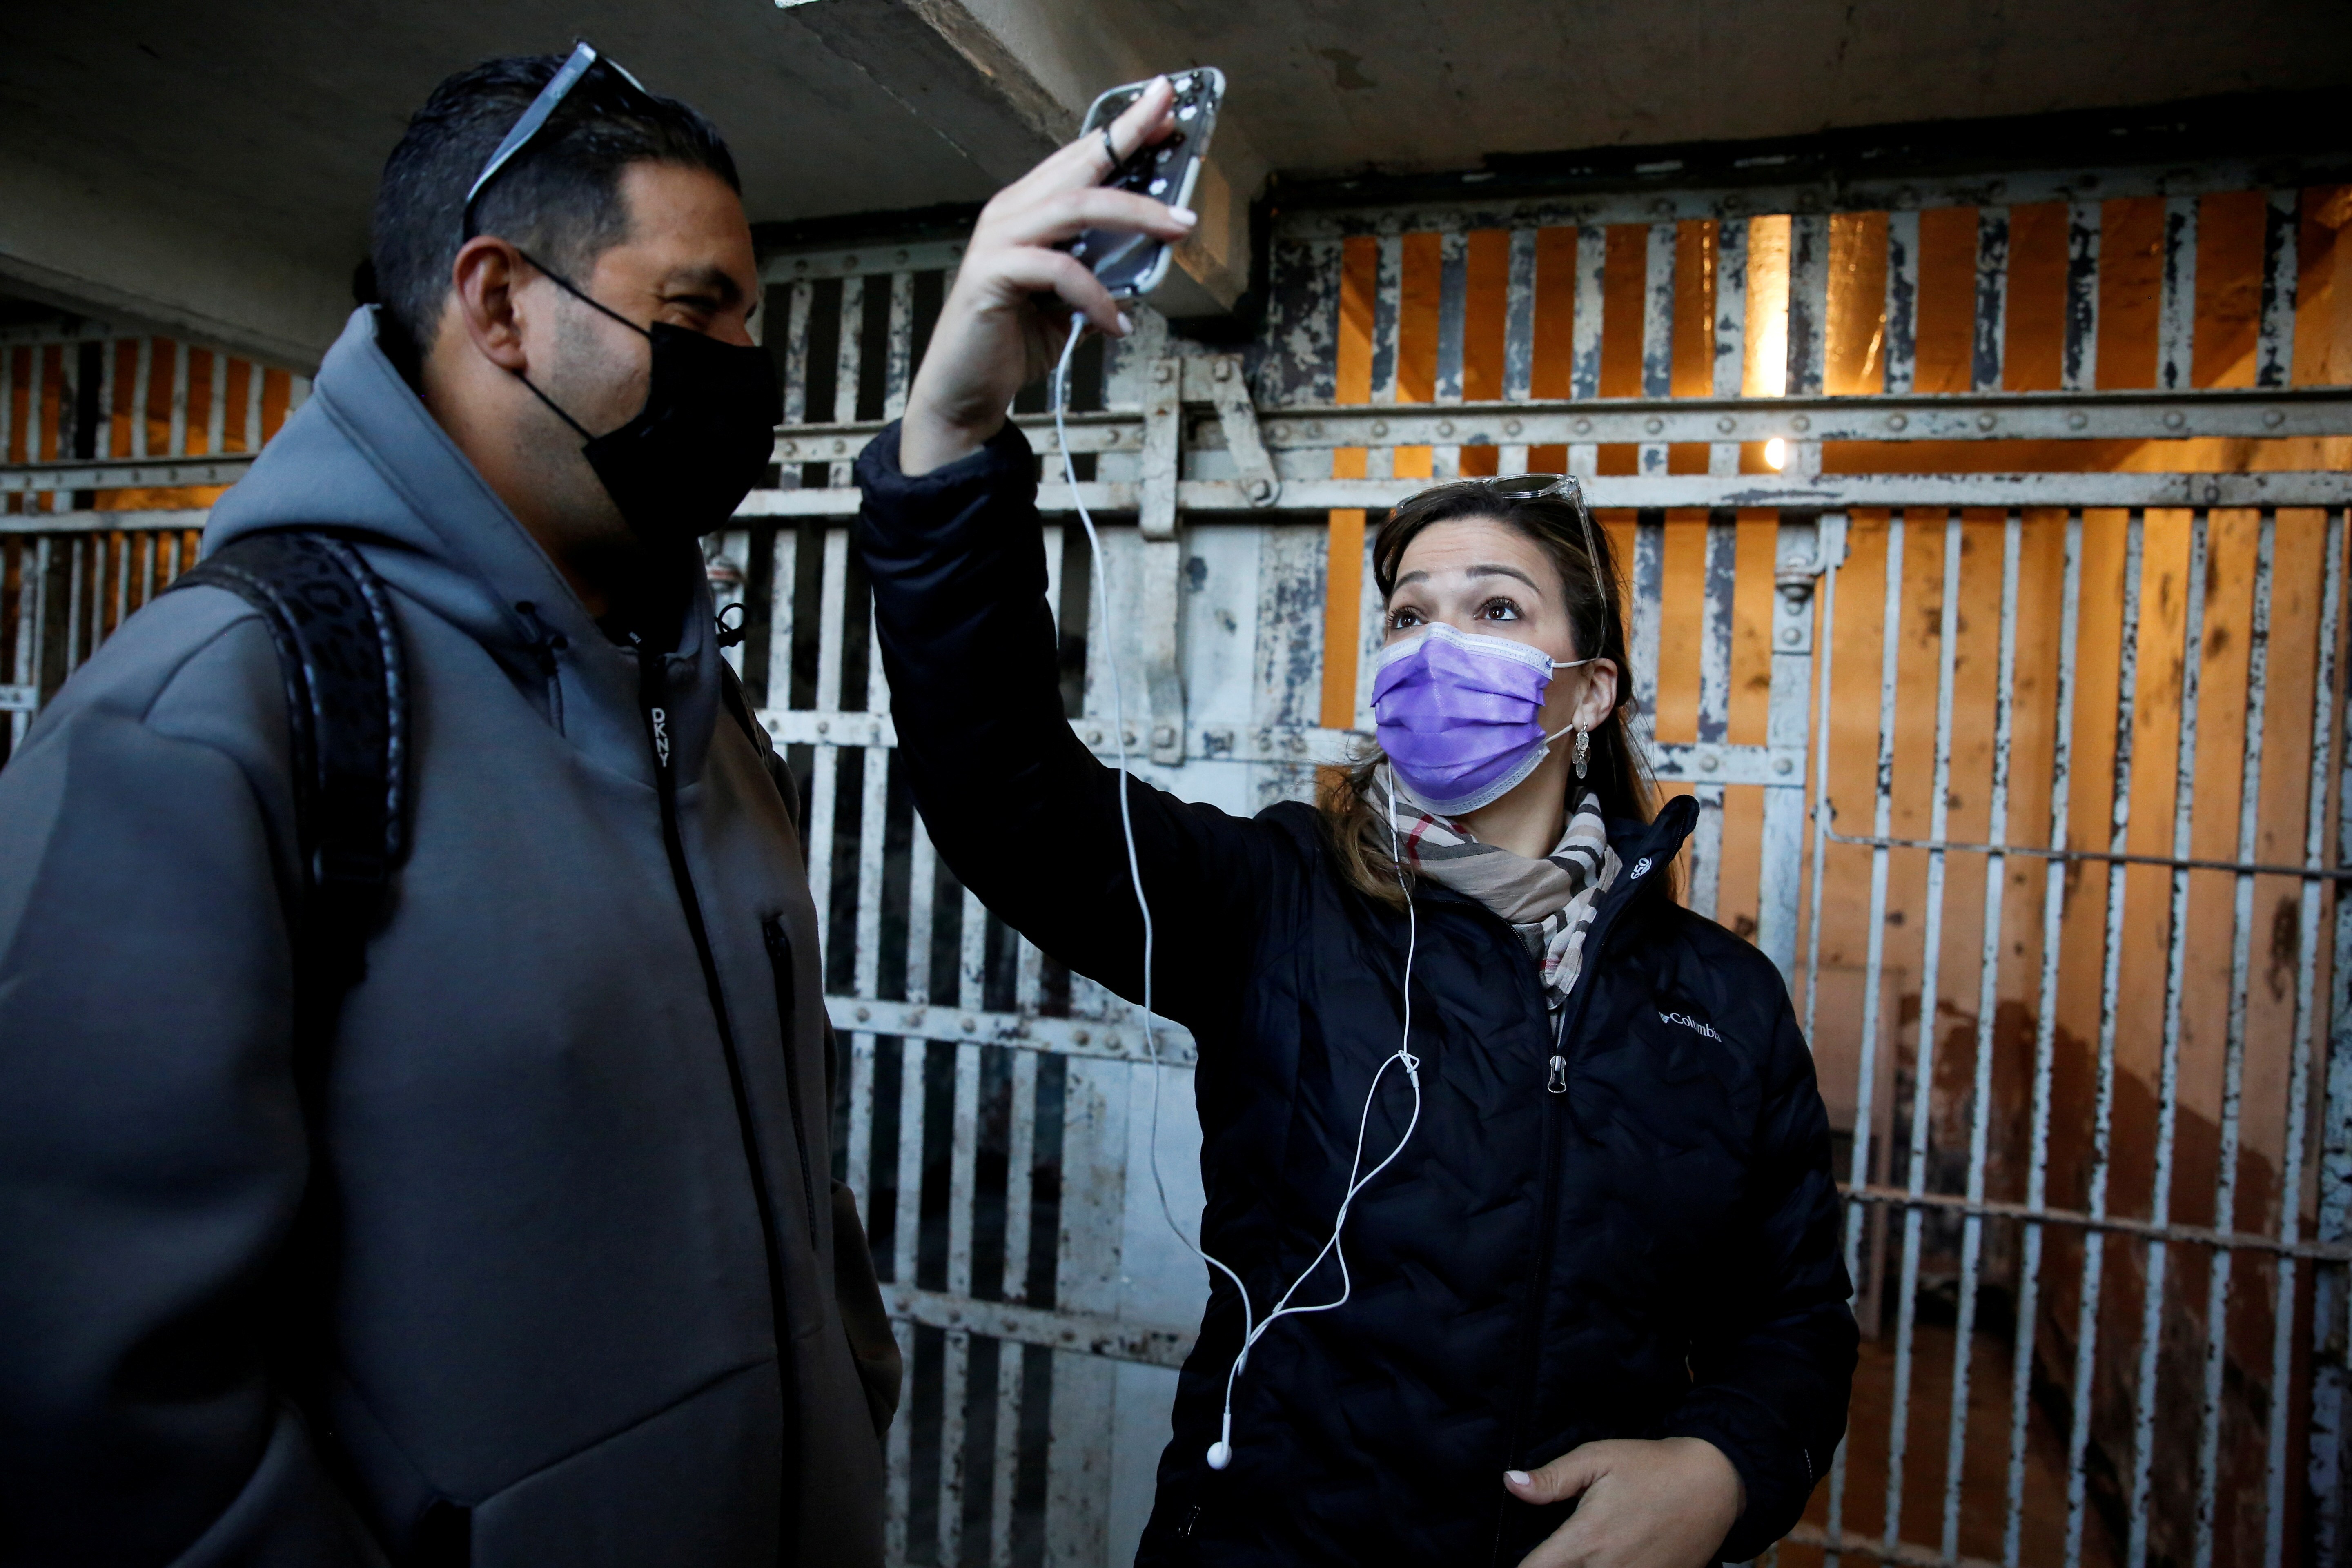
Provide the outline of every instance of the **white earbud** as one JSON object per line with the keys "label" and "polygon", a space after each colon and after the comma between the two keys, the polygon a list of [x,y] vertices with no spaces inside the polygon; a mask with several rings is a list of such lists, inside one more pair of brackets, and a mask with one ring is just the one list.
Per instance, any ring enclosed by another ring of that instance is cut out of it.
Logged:
{"label": "white earbud", "polygon": [[[1403,1029],[1397,1051],[1381,1061],[1366,1093],[1354,1157],[1330,1237],[1263,1321],[1255,1320],[1248,1290],[1236,1271],[1190,1240],[1174,1218],[1160,1168],[1158,1142],[1160,1072],[1152,1008],[1154,927],[1141,880],[1131,821],[1122,686],[1117,657],[1105,647],[1114,709],[1112,727],[1120,774],[1120,816],[1130,876],[1143,926],[1142,1026],[1152,1071],[1149,1147],[1151,1170],[1165,1222],[1185,1247],[1229,1279],[1239,1293],[1244,1314],[1244,1338],[1228,1373],[1220,1439],[1207,1448],[1206,1463],[1219,1472],[1232,1464],[1233,1391],[1256,1342],[1283,1316],[1331,1310],[1346,1304],[1353,1291],[1340,1239],[1352,1199],[1398,1158],[1417,1127],[1422,1107],[1417,1058],[1410,1052],[1412,971],[1417,942],[1417,918],[1403,868],[1394,808],[1394,781],[1390,780],[1388,815],[1398,879],[1405,894],[1410,930],[1403,980]],[[1051,403],[1066,479],[1089,544],[1098,627],[1109,626],[1108,575],[1095,524],[1082,500],[1064,421],[1068,371],[1086,325],[1083,314],[1072,314],[1068,337],[1051,380]],[[1412,1117],[1395,1146],[1370,1171],[1359,1177],[1370,1114],[1382,1078],[1391,1065],[1402,1065],[1413,1091]],[[1294,1308],[1289,1300],[1328,1256],[1337,1256],[1343,1289],[1335,1300]]]}

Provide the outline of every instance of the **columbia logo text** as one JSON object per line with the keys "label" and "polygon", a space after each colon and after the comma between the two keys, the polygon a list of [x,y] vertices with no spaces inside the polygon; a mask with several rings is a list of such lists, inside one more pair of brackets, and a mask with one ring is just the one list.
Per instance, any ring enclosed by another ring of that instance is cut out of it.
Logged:
{"label": "columbia logo text", "polygon": [[1722,1037],[1712,1026],[1685,1014],[1662,1011],[1659,1016],[1662,1022],[1689,1028],[1706,1037],[1719,1041]]}

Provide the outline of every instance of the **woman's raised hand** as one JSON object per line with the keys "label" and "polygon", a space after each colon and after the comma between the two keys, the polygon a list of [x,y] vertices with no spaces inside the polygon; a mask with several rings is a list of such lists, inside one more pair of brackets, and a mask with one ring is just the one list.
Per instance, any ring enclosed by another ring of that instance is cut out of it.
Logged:
{"label": "woman's raised hand", "polygon": [[1701,1568],[1711,1562],[1744,1507],[1744,1486],[1738,1473],[1720,1449],[1701,1438],[1677,1437],[1654,1441],[1626,1439],[1588,1442],[1532,1473],[1507,1472],[1506,1488],[1513,1497],[1538,1505],[1576,1497],[1582,1499],[1568,1521],[1522,1561],[1518,1568]]}
{"label": "woman's raised hand", "polygon": [[[1052,366],[1074,311],[1107,335],[1124,335],[1131,325],[1086,265],[1054,247],[1090,228],[1140,232],[1171,245],[1190,235],[1195,216],[1141,195],[1104,187],[1100,183],[1116,164],[1100,133],[1089,133],[1052,154],[990,201],[979,219],[909,394],[901,436],[900,468],[908,477],[927,472],[973,451],[1001,429],[1015,392]],[[1174,89],[1163,76],[1108,128],[1118,160],[1171,131]]]}

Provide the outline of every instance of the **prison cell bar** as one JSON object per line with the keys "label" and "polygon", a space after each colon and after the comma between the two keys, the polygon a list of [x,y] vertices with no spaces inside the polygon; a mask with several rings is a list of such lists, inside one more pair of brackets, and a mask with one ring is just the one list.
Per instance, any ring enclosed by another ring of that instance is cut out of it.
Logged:
{"label": "prison cell bar", "polygon": [[[1986,859],[1967,1190],[1968,1202],[1980,1206],[1986,1198],[1995,1025],[2000,990],[2001,923],[2007,862],[1998,848],[2006,840],[2014,701],[2021,516],[2012,510],[2003,523],[2001,589],[1989,837],[1997,847]],[[1983,1215],[1970,1210],[1964,1217],[1942,1524],[1942,1552],[1948,1559],[1958,1556],[1961,1489],[1968,1436],[1969,1399],[1982,1244]],[[1958,587],[1958,548],[1954,548],[1950,572],[1954,590]],[[2006,217],[2001,220],[2001,246],[2005,256]]]}

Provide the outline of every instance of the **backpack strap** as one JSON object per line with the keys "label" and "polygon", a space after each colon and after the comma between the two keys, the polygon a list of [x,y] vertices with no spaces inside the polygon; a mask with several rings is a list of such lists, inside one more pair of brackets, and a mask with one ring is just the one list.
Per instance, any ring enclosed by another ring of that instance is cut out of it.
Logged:
{"label": "backpack strap", "polygon": [[295,920],[299,1011],[303,1032],[329,1036],[342,997],[365,973],[365,947],[383,910],[392,874],[405,856],[406,680],[398,629],[385,586],[350,542],[321,532],[278,531],[247,535],[205,559],[171,585],[205,584],[232,591],[257,610],[278,650],[290,726],[298,841],[305,885]]}

